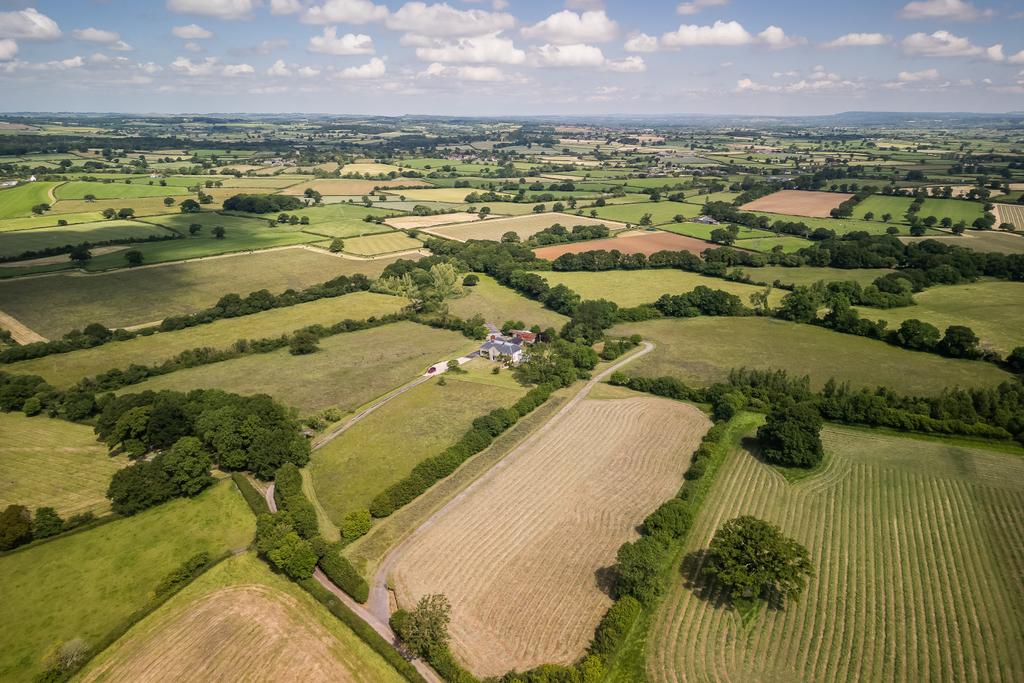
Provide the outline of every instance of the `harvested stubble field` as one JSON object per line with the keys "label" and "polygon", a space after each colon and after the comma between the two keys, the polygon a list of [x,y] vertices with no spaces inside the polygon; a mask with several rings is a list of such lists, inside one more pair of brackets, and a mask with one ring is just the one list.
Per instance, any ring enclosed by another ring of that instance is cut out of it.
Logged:
{"label": "harvested stubble field", "polygon": [[[506,320],[523,321],[529,327],[536,324],[544,328],[552,327],[558,330],[570,319],[546,308],[537,302],[520,295],[513,290],[497,283],[493,278],[481,274],[479,283],[475,286],[463,288],[465,295],[459,298],[446,301],[450,312],[463,319],[468,319],[479,313],[487,321],[500,326]],[[546,271],[543,276],[550,275]]]}
{"label": "harvested stubble field", "polygon": [[[741,448],[729,455],[691,531],[681,570],[653,622],[646,646],[648,679],[657,683],[686,680],[779,681],[907,680],[1020,681],[1024,675],[1024,628],[1019,617],[1024,611],[1024,461],[1018,456],[937,442],[929,442],[828,425],[822,435],[828,457],[824,469],[794,484]],[[800,601],[788,601],[783,611],[763,608],[746,624],[722,603],[720,590],[691,578],[718,525],[744,513],[768,520],[808,547],[815,573]]]}
{"label": "harvested stubble field", "polygon": [[[625,307],[652,304],[663,294],[678,294],[691,291],[699,285],[722,290],[737,295],[745,306],[750,306],[749,295],[765,291],[764,287],[734,282],[673,269],[654,269],[633,271],[577,272],[544,271],[538,273],[552,285],[563,284],[579,294],[584,299],[606,299]],[[779,290],[773,290],[768,301],[773,306],[777,306],[786,292]]]}
{"label": "harvested stubble field", "polygon": [[478,675],[496,675],[513,668],[522,670],[547,662],[569,663],[582,654],[611,599],[599,588],[601,570],[613,563],[617,546],[636,537],[635,526],[664,499],[676,493],[690,455],[711,422],[698,409],[679,402],[634,394],[618,400],[584,400],[534,434],[504,459],[501,468],[490,471],[411,538],[407,551],[398,560],[392,575],[400,607],[411,607],[422,594],[442,592],[452,601],[452,651]]}
{"label": "harvested stubble field", "polygon": [[379,681],[398,683],[404,679],[339,620],[295,584],[275,574],[250,552],[226,560],[207,572],[155,612],[148,616],[89,664],[78,680],[91,682],[108,681],[223,680],[244,681],[271,680],[337,681],[375,683]]}
{"label": "harvested stubble field", "polygon": [[400,231],[393,231],[374,235],[345,239],[344,244],[344,252],[362,256],[372,256],[419,249],[423,246],[422,242]]}
{"label": "harvested stubble field", "polygon": [[745,211],[760,211],[775,213],[824,218],[829,217],[831,209],[836,208],[844,201],[852,197],[852,194],[795,190],[781,190],[744,204],[740,208]]}
{"label": "harvested stubble field", "polygon": [[0,595],[4,596],[4,618],[8,624],[17,624],[17,628],[5,628],[0,638],[0,681],[28,681],[42,671],[44,657],[62,643],[78,637],[94,644],[148,601],[159,582],[191,556],[204,550],[213,556],[232,549],[244,548],[251,542],[255,529],[254,517],[231,480],[222,481],[193,499],[176,499],[136,515],[0,557]]}
{"label": "harvested stubble field", "polygon": [[237,255],[91,275],[61,274],[4,281],[0,282],[0,298],[3,302],[3,310],[43,336],[54,338],[72,329],[79,329],[92,322],[99,322],[111,328],[132,326],[161,320],[169,316],[190,313],[215,304],[224,295],[230,293],[246,294],[263,288],[277,294],[289,288],[299,289],[343,275],[358,273],[376,276],[389,264],[389,259],[365,261],[343,259],[323,252],[297,248],[279,251]]}
{"label": "harvested stubble field", "polygon": [[473,223],[439,227],[430,229],[429,233],[442,237],[459,241],[476,240],[487,240],[498,241],[506,232],[515,232],[523,241],[537,233],[558,223],[569,230],[576,225],[605,225],[611,231],[623,229],[624,225],[611,221],[559,213],[541,213],[505,218],[482,220]]}
{"label": "harvested stubble field", "polygon": [[468,375],[446,373],[445,386],[430,380],[393,399],[317,451],[309,466],[317,498],[335,525],[340,525],[345,515],[355,509],[366,508],[376,495],[409,474],[414,466],[426,458],[437,455],[460,438],[476,418],[492,409],[511,406],[526,390],[517,384],[507,372],[496,377],[490,374],[491,362],[478,360],[465,365]]}
{"label": "harvested stubble field", "polygon": [[1018,204],[1006,204],[996,203],[994,212],[997,219],[997,225],[1004,223],[1008,223],[1012,224],[1019,230],[1024,230],[1024,205]]}
{"label": "harvested stubble field", "polygon": [[267,394],[306,415],[334,406],[350,411],[421,374],[434,363],[458,357],[477,348],[480,342],[467,339],[460,333],[426,327],[410,322],[403,321],[375,328],[331,336],[320,341],[317,354],[292,356],[287,348],[268,353],[250,355],[205,366],[181,370],[123,389],[120,393],[167,389],[185,391],[200,388],[216,388],[239,394]]}
{"label": "harvested stubble field", "polygon": [[533,251],[538,258],[552,260],[565,253],[579,253],[598,250],[617,251],[628,254],[641,253],[648,255],[661,251],[686,251],[698,255],[717,245],[697,239],[659,230],[657,231],[630,232],[612,238],[575,242],[538,248]]}
{"label": "harvested stubble field", "polygon": [[223,319],[207,324],[170,332],[164,332],[120,342],[112,342],[93,348],[52,355],[8,365],[6,369],[11,372],[39,375],[56,387],[68,387],[83,379],[113,368],[124,368],[131,364],[154,365],[187,350],[200,347],[226,349],[239,339],[255,339],[276,337],[313,324],[329,325],[345,319],[361,320],[397,312],[409,302],[403,298],[368,292],[357,292],[339,297],[325,299],[233,318]]}
{"label": "harvested stubble field", "polygon": [[429,183],[413,178],[399,178],[392,180],[321,179],[308,182],[302,182],[288,187],[281,191],[281,194],[302,196],[307,188],[320,192],[323,196],[340,195],[366,195],[377,189],[383,189],[399,187],[432,187]]}
{"label": "harvested stubble field", "polygon": [[849,382],[855,387],[888,386],[903,394],[935,395],[947,387],[993,386],[1010,379],[1011,375],[990,363],[945,358],[934,354],[911,351],[868,338],[838,333],[824,328],[761,317],[727,318],[700,317],[689,319],[665,319],[619,325],[608,331],[613,336],[640,335],[656,344],[655,350],[630,365],[630,374],[646,376],[675,376],[686,382],[701,385],[726,379],[731,368],[782,369],[794,377],[810,376],[812,386],[820,389],[829,378]]}
{"label": "harvested stubble field", "polygon": [[112,475],[128,462],[124,457],[110,457],[105,446],[97,441],[92,429],[86,426],[40,416],[30,418],[18,413],[0,413],[0,499],[0,509],[12,504],[24,505],[32,510],[41,506],[54,507],[62,517],[91,511],[99,515],[109,510],[109,501],[104,497]]}
{"label": "harvested stubble field", "polygon": [[477,214],[464,211],[423,216],[410,215],[393,217],[384,222],[395,228],[404,230],[428,228],[436,226],[472,222],[477,222],[481,219]]}

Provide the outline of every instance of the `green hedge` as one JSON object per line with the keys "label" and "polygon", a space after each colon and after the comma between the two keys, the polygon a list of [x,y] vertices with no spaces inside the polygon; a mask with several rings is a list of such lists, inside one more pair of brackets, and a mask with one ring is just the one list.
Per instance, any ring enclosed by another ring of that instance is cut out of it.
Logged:
{"label": "green hedge", "polygon": [[331,581],[358,602],[365,603],[369,596],[369,586],[365,580],[348,560],[334,550],[323,555],[319,561],[320,568]]}
{"label": "green hedge", "polygon": [[372,649],[380,655],[407,680],[413,683],[426,683],[426,679],[386,640],[369,625],[353,612],[334,595],[313,579],[306,579],[297,583],[322,604],[337,618],[348,627]]}
{"label": "green hedge", "polygon": [[243,473],[236,472],[231,475],[233,481],[254,514],[258,516],[270,512],[264,496],[258,491],[254,487],[250,481]]}
{"label": "green hedge", "polygon": [[303,539],[309,539],[315,536],[320,532],[315,508],[305,495],[302,489],[302,476],[297,466],[292,463],[285,463],[275,472],[274,497],[279,509],[287,511],[291,517],[295,529]]}

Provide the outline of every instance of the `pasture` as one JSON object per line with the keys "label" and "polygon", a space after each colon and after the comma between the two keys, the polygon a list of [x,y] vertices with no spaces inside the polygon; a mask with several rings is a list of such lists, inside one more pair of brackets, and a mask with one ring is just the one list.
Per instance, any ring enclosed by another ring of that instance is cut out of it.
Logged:
{"label": "pasture", "polygon": [[[524,297],[507,287],[502,286],[489,276],[481,274],[477,285],[463,288],[464,296],[446,301],[449,311],[460,318],[469,319],[478,313],[486,321],[500,326],[506,320],[521,320],[529,327],[536,324],[544,328],[553,327],[558,330],[568,321],[567,317],[543,307],[540,303]],[[549,273],[545,272],[541,275],[546,277]]]}
{"label": "pasture", "polygon": [[499,241],[506,232],[515,232],[524,241],[535,234],[558,223],[569,230],[576,225],[604,225],[613,231],[624,228],[622,224],[588,217],[557,213],[541,213],[505,218],[498,218],[433,228],[424,231],[438,236],[458,241],[479,240]]}
{"label": "pasture", "polygon": [[702,212],[701,207],[693,204],[666,201],[652,202],[647,201],[636,203],[611,204],[595,209],[599,218],[637,225],[641,223],[645,215],[650,214],[650,225],[657,225],[681,222],[676,218],[681,215],[684,219],[697,217]]}
{"label": "pasture", "polygon": [[[962,220],[969,226],[983,215],[983,203],[968,200],[935,198],[930,197],[925,199],[918,214],[922,219],[933,215],[938,219],[949,218],[954,224]],[[913,200],[908,197],[898,197],[879,195],[872,195],[856,205],[853,216],[862,220],[867,212],[873,212],[875,221],[880,221],[882,216],[887,213],[892,215],[891,222],[907,224],[905,215]]]}
{"label": "pasture", "polygon": [[310,207],[294,211],[289,214],[309,218],[311,224],[299,227],[304,231],[330,237],[351,237],[382,232],[386,232],[388,227],[366,221],[367,217],[381,218],[397,215],[395,211],[367,207],[360,203],[347,204],[343,202]]}
{"label": "pasture", "polygon": [[376,190],[399,187],[431,187],[430,184],[419,179],[409,178],[399,178],[392,180],[323,179],[318,179],[307,182],[300,182],[283,189],[279,194],[302,196],[307,188],[320,192],[323,196],[346,195],[358,196],[367,195]]}
{"label": "pasture", "polygon": [[813,217],[826,218],[830,216],[830,211],[838,206],[844,201],[852,197],[852,194],[832,192],[821,192],[797,190],[780,190],[742,205],[740,209],[746,211],[757,211]]}
{"label": "pasture", "polygon": [[611,599],[599,587],[595,574],[612,563],[620,543],[636,538],[635,525],[679,488],[690,454],[711,422],[699,410],[684,403],[633,394],[617,400],[584,400],[527,438],[503,460],[503,468],[490,470],[411,538],[408,547],[398,559],[391,576],[399,606],[410,608],[422,594],[443,592],[452,603],[452,650],[477,675],[498,675],[512,668],[522,670],[544,663],[568,663],[581,656]]}
{"label": "pasture", "polygon": [[345,319],[361,320],[397,312],[407,303],[406,299],[372,292],[356,292],[339,297],[329,298],[237,317],[218,320],[208,324],[116,342],[111,342],[97,347],[47,356],[8,365],[7,369],[12,372],[41,375],[50,384],[63,388],[73,385],[83,378],[92,376],[113,368],[124,368],[132,364],[153,365],[187,350],[201,347],[227,349],[238,339],[255,339],[276,337],[313,324],[329,325]]}
{"label": "pasture", "polygon": [[[995,231],[982,231],[970,230],[959,236],[946,233],[939,236],[930,236],[926,239],[933,239],[941,243],[953,246],[959,246],[981,252],[994,252],[1006,254],[1024,254],[1024,236],[1007,232]],[[922,238],[904,238],[905,241]]]}
{"label": "pasture", "polygon": [[841,269],[837,268],[805,266],[794,268],[778,266],[765,266],[756,268],[740,267],[733,271],[746,273],[753,281],[771,283],[778,281],[784,284],[808,286],[819,281],[855,281],[864,286],[871,284],[874,280],[891,272],[887,269]]}
{"label": "pasture", "polygon": [[698,317],[691,319],[665,319],[619,325],[611,329],[610,335],[623,336],[637,333],[656,344],[655,350],[629,366],[629,374],[652,377],[670,375],[690,383],[701,385],[725,380],[731,368],[781,369],[796,377],[810,376],[812,387],[819,389],[832,377],[838,382],[848,381],[855,387],[887,386],[904,394],[935,395],[947,387],[994,386],[1011,378],[1010,374],[989,363],[945,358],[933,354],[911,351],[868,338],[838,333],[824,328],[761,317],[731,318]]}
{"label": "pasture", "polygon": [[48,182],[34,182],[21,184],[11,188],[0,190],[0,218],[12,218],[26,216],[31,216],[31,207],[41,204],[52,204],[49,194],[50,190],[58,185],[58,183]]}
{"label": "pasture", "polygon": [[[547,279],[550,285],[564,284],[585,299],[606,299],[625,307],[652,304],[663,294],[678,294],[691,291],[699,285],[722,290],[737,295],[745,306],[750,306],[750,294],[762,292],[764,287],[735,282],[674,269],[650,269],[637,271],[571,272],[547,271],[537,273]],[[786,292],[774,289],[769,298],[770,305],[777,305]]]}
{"label": "pasture", "polygon": [[[656,683],[703,678],[738,681],[793,680],[956,680],[1015,681],[1024,676],[1024,641],[1019,620],[1024,607],[1021,577],[1024,573],[1024,461],[1020,457],[947,443],[923,441],[828,425],[822,435],[827,457],[824,469],[794,484],[740,447],[728,456],[689,535],[681,570],[654,618],[646,646],[646,677]],[[762,608],[746,622],[722,604],[720,591],[695,576],[700,555],[721,522],[746,513],[776,524],[808,548],[815,574],[799,601],[787,601],[784,610]]]}
{"label": "pasture", "polygon": [[4,303],[3,310],[43,336],[56,337],[96,321],[113,328],[155,323],[169,316],[194,312],[213,305],[224,295],[230,293],[246,294],[263,288],[277,294],[289,288],[299,289],[343,275],[359,273],[375,276],[388,264],[388,260],[360,261],[343,259],[323,252],[297,248],[282,251],[235,255],[182,263],[129,269],[108,273],[88,275],[73,273],[0,281],[0,298]]}
{"label": "pasture", "polygon": [[54,507],[62,517],[88,512],[102,514],[109,510],[109,502],[105,496],[112,474],[128,463],[124,457],[110,457],[105,445],[99,442],[90,427],[40,415],[30,418],[16,412],[0,414],[0,431],[3,435],[0,445],[0,509],[12,504],[24,505],[31,510],[43,506]]}
{"label": "pasture", "polygon": [[765,252],[774,251],[781,248],[784,253],[792,253],[813,245],[811,241],[797,237],[787,235],[785,236],[759,237],[738,241],[734,246],[749,250]]}
{"label": "pasture", "polygon": [[[683,222],[681,223],[670,223],[661,225],[658,229],[703,240],[710,240],[712,231],[723,228],[720,224],[708,224],[692,222]],[[737,225],[739,231],[735,247],[743,247],[740,241],[760,237],[775,237],[774,233],[768,231]]]}
{"label": "pasture", "polygon": [[[144,240],[150,236],[174,236],[173,233],[156,226],[134,221],[113,220],[49,228],[44,228],[0,233],[0,257],[16,256],[28,251],[37,251],[45,249],[88,242],[93,243],[112,240]],[[64,254],[63,261],[69,258]]]}
{"label": "pasture", "polygon": [[699,255],[709,248],[715,248],[714,244],[693,238],[659,230],[655,231],[632,231],[610,238],[567,243],[538,248],[533,251],[537,258],[552,260],[566,253],[580,253],[597,250],[618,251],[625,254],[642,253],[648,255],[661,251],[686,251]]}
{"label": "pasture", "polygon": [[401,231],[393,231],[373,235],[350,238],[344,241],[344,252],[362,256],[371,256],[399,252],[405,252],[423,247],[423,243]]}
{"label": "pasture", "polygon": [[58,200],[81,200],[90,195],[97,199],[125,199],[149,197],[160,197],[189,194],[186,187],[169,184],[164,186],[157,184],[150,184],[142,180],[136,180],[130,183],[122,182],[106,182],[72,181],[61,184],[55,189],[54,194]]}
{"label": "pasture", "polygon": [[366,507],[376,495],[409,474],[414,466],[426,458],[437,455],[457,441],[469,428],[473,420],[493,409],[512,405],[526,390],[518,385],[507,372],[497,376],[490,374],[490,361],[476,360],[465,366],[467,375],[447,373],[445,386],[430,380],[395,398],[319,449],[310,463],[309,468],[317,498],[334,524],[339,526],[347,512]]}
{"label": "pasture", "polygon": [[0,220],[0,233],[11,231],[50,227],[57,226],[59,220],[64,220],[70,225],[85,223],[98,222],[104,220],[100,211],[87,211],[86,212],[66,214],[46,214],[22,218],[13,218]]}
{"label": "pasture", "polygon": [[311,596],[290,581],[274,573],[251,552],[227,559],[204,574],[95,658],[81,673],[79,680],[93,682],[116,680],[150,682],[161,680],[244,680],[269,679],[336,680],[358,683],[395,682],[405,680],[356,635]]}
{"label": "pasture", "polygon": [[176,499],[130,517],[0,557],[0,595],[4,596],[4,618],[19,628],[5,628],[0,638],[0,680],[31,680],[43,670],[43,659],[54,647],[78,637],[94,644],[146,603],[159,582],[188,558],[204,550],[214,555],[249,545],[256,527],[252,513],[231,481],[220,482],[193,499]]}
{"label": "pasture", "polygon": [[120,393],[167,389],[185,391],[201,388],[217,388],[240,394],[267,394],[307,416],[333,406],[350,411],[404,383],[421,375],[433,364],[458,357],[477,348],[480,343],[455,332],[437,329],[403,321],[375,328],[331,336],[320,341],[318,353],[292,356],[286,348],[269,353],[251,355],[200,367],[181,370],[123,389]]}

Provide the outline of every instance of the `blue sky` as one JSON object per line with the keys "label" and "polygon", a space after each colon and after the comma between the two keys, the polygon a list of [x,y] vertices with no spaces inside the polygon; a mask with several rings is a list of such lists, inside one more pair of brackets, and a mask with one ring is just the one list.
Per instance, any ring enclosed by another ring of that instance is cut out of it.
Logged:
{"label": "blue sky", "polygon": [[857,110],[946,111],[1024,111],[1024,5],[1004,0],[942,0],[837,2],[792,0],[594,1],[450,0],[446,3],[367,0],[77,0],[24,2],[0,0],[0,109],[7,111],[243,112],[297,112],[464,115],[697,113],[795,115]]}

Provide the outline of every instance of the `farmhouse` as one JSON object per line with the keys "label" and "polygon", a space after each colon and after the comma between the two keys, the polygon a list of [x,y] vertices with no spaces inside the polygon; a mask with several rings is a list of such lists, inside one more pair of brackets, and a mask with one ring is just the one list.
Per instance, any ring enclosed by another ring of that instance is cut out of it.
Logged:
{"label": "farmhouse", "polygon": [[537,334],[524,330],[511,330],[507,335],[498,332],[496,327],[491,326],[492,330],[488,335],[487,341],[479,348],[479,354],[486,356],[494,361],[506,358],[510,360],[512,364],[519,364],[524,358],[523,345],[535,343]]}

